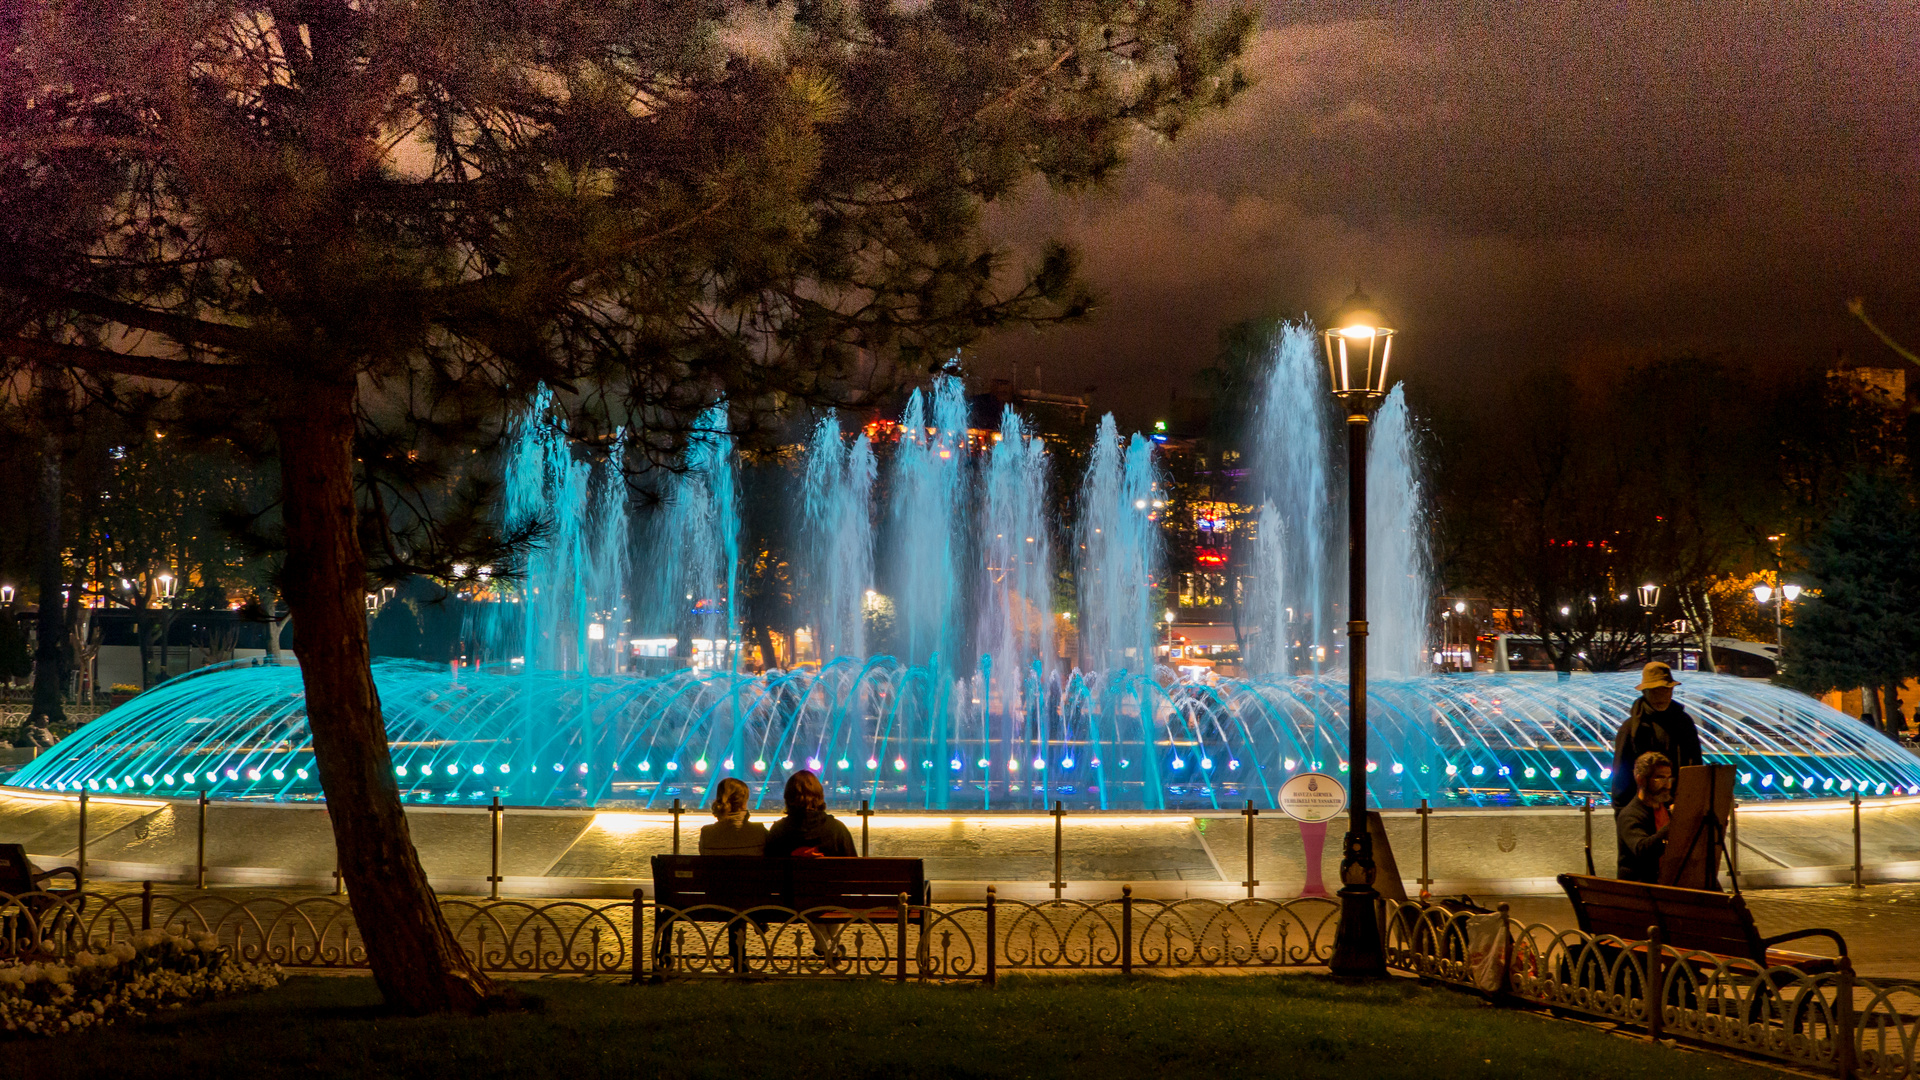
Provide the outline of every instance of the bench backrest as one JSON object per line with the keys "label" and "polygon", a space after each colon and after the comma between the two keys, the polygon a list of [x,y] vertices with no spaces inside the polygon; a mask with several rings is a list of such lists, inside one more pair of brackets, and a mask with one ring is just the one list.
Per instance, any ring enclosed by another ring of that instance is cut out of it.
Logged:
{"label": "bench backrest", "polygon": [[27,857],[24,845],[16,844],[0,844],[0,893],[17,894],[36,891],[32,866]]}
{"label": "bench backrest", "polygon": [[786,890],[787,874],[780,860],[771,860],[755,856],[665,856],[653,856],[653,876],[657,902],[681,910],[708,905],[738,910],[767,905],[782,905]]}
{"label": "bench backrest", "polygon": [[824,906],[855,908],[889,907],[896,905],[900,894],[905,894],[910,904],[925,904],[925,885],[923,861],[917,858],[862,858],[781,859],[790,865],[792,907],[798,910]]}
{"label": "bench backrest", "polygon": [[916,858],[807,858],[791,859],[738,856],[656,855],[651,858],[656,902],[682,911],[705,904],[737,910],[772,904],[800,911],[816,907],[869,908],[894,906],[900,893],[907,893],[910,904],[925,904],[926,892],[923,860]]}
{"label": "bench backrest", "polygon": [[1593,935],[1610,935],[1629,940],[1645,940],[1649,926],[1659,926],[1663,942],[1670,947],[1743,957],[1759,963],[1765,961],[1766,949],[1742,897],[1733,894],[1564,873],[1557,878],[1573,904],[1581,932]]}

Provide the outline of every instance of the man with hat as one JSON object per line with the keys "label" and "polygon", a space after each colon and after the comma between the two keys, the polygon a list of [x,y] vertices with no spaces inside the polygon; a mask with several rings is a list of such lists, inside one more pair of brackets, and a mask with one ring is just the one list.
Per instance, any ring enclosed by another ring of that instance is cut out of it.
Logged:
{"label": "man with hat", "polygon": [[1612,803],[1616,814],[1636,797],[1637,787],[1633,773],[1635,764],[1645,753],[1656,752],[1666,757],[1676,774],[1680,768],[1704,764],[1702,746],[1694,720],[1674,698],[1673,691],[1680,684],[1673,679],[1670,666],[1665,662],[1654,661],[1645,665],[1638,688],[1642,693],[1616,736],[1611,781]]}

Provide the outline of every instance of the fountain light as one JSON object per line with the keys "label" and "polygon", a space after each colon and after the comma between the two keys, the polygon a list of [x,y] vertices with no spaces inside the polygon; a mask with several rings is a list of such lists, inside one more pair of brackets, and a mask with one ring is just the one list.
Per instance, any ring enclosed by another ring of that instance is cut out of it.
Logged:
{"label": "fountain light", "polygon": [[723,761],[722,766],[723,769],[730,772],[735,769],[735,761],[730,757]]}
{"label": "fountain light", "polygon": [[587,632],[587,636],[590,641],[603,641],[605,638],[605,628],[604,624],[597,622],[588,623]]}
{"label": "fountain light", "polygon": [[984,757],[978,760],[977,765],[979,768],[986,769],[991,767],[991,761]]}
{"label": "fountain light", "polygon": [[869,757],[866,762],[866,767],[870,770],[876,770],[879,764],[877,759]]}
{"label": "fountain light", "polygon": [[1209,770],[1213,767],[1213,763],[1211,759],[1207,757],[1202,757],[1200,760],[1200,767],[1204,770]]}
{"label": "fountain light", "polygon": [[791,770],[793,767],[793,763],[791,759],[786,759],[781,762],[783,770]]}
{"label": "fountain light", "polygon": [[814,757],[809,757],[806,762],[808,770],[818,773],[821,769],[822,765],[821,759]]}
{"label": "fountain light", "polygon": [[850,762],[847,758],[843,757],[836,762],[836,768],[844,770],[850,767]]}
{"label": "fountain light", "polygon": [[651,766],[650,762],[646,760],[642,760],[638,765],[638,770],[643,773],[650,771]]}
{"label": "fountain light", "polygon": [[1240,767],[1240,763],[1238,759],[1230,759],[1229,764],[1229,770],[1236,770]]}
{"label": "fountain light", "polygon": [[1396,762],[1391,765],[1391,772],[1395,775],[1401,775],[1404,771],[1404,764]]}
{"label": "fountain light", "polygon": [[764,772],[766,768],[766,762],[762,759],[756,759],[751,766],[754,772]]}
{"label": "fountain light", "polygon": [[893,765],[896,771],[904,771],[907,766],[906,761],[902,758],[896,757],[894,760]]}
{"label": "fountain light", "polygon": [[1287,758],[1283,760],[1283,766],[1285,770],[1290,771],[1294,770],[1297,766],[1297,762],[1295,759]]}
{"label": "fountain light", "polygon": [[161,781],[167,786],[171,786],[175,785],[175,777],[171,774],[164,774]]}
{"label": "fountain light", "polygon": [[700,758],[694,764],[694,770],[698,773],[704,774],[707,770],[708,764],[704,758]]}
{"label": "fountain light", "polygon": [[1580,768],[1576,770],[1575,777],[1578,780],[1585,780],[1588,776],[1588,770],[1584,768]]}
{"label": "fountain light", "polygon": [[296,770],[296,775],[298,779],[303,780],[309,779],[309,775],[307,770],[303,768]]}
{"label": "fountain light", "polygon": [[1183,759],[1179,757],[1174,757],[1171,762],[1171,767],[1176,770],[1180,770],[1184,768],[1185,763]]}
{"label": "fountain light", "polygon": [[1480,765],[1475,765],[1471,767],[1471,774],[1475,776],[1480,776],[1484,774],[1484,767]]}
{"label": "fountain light", "polygon": [[1061,759],[1061,768],[1070,769],[1074,767],[1074,759],[1070,756]]}

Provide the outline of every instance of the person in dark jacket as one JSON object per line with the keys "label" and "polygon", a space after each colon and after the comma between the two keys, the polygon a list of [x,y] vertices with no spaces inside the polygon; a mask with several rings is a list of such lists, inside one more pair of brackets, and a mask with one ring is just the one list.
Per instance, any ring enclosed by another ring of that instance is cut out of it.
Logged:
{"label": "person in dark jacket", "polygon": [[1632,775],[1636,784],[1636,794],[1616,816],[1617,843],[1617,878],[1651,884],[1659,882],[1661,860],[1666,851],[1674,773],[1672,763],[1660,752],[1646,752],[1633,764]]}
{"label": "person in dark jacket", "polygon": [[1633,771],[1642,754],[1657,752],[1664,756],[1676,773],[1679,768],[1704,764],[1702,746],[1694,720],[1673,697],[1674,688],[1680,685],[1672,676],[1670,665],[1655,660],[1645,665],[1638,689],[1642,692],[1616,736],[1611,780],[1612,802],[1616,815],[1635,797],[1636,787]]}
{"label": "person in dark jacket", "polygon": [[856,857],[858,853],[847,827],[836,818],[826,812],[824,788],[819,778],[809,771],[802,770],[789,777],[784,789],[786,815],[771,826],[763,853],[768,857]]}

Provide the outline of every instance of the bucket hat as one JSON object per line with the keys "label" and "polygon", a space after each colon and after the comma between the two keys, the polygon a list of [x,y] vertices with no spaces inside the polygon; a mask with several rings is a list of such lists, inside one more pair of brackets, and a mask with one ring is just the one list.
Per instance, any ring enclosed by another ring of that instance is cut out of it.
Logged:
{"label": "bucket hat", "polygon": [[1670,665],[1664,662],[1654,661],[1645,665],[1641,679],[1637,689],[1642,690],[1660,687],[1676,687],[1681,684],[1672,677]]}

